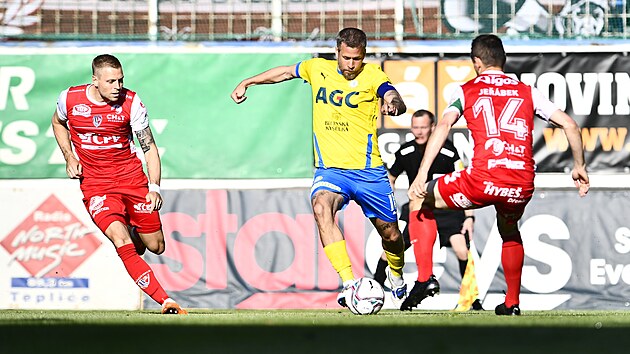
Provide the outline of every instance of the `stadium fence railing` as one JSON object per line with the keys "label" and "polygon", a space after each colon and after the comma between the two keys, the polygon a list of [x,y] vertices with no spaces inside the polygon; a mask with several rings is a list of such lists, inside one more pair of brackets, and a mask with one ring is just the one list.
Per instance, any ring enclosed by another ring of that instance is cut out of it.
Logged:
{"label": "stadium fence railing", "polygon": [[0,0],[0,40],[127,40],[200,41],[307,41],[330,40],[343,27],[359,27],[365,30],[370,40],[466,39],[480,33],[500,33],[517,38],[628,38],[628,0],[378,0],[80,0]]}

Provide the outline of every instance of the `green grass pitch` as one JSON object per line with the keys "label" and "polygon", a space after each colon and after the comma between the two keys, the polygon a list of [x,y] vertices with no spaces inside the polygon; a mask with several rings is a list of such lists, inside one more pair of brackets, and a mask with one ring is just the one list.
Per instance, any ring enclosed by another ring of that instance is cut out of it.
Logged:
{"label": "green grass pitch", "polygon": [[525,311],[521,317],[498,317],[491,311],[472,312],[424,311],[403,312],[392,310],[385,310],[374,316],[355,316],[345,309],[333,310],[192,310],[188,316],[162,315],[155,311],[72,311],[0,310],[0,354],[54,353],[128,353],[147,354],[170,353],[376,353],[416,353],[421,354],[444,353],[530,354],[543,353],[630,353],[630,311]]}

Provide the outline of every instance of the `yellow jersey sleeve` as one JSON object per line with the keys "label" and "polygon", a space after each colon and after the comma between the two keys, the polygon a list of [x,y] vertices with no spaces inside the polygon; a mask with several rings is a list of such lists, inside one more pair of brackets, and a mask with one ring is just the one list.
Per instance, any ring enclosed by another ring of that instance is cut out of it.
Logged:
{"label": "yellow jersey sleeve", "polygon": [[363,71],[353,80],[348,82],[338,70],[337,61],[318,58],[314,58],[300,62],[297,69],[299,76],[310,84],[312,88],[314,152],[315,167],[333,167],[347,169],[361,169],[377,167],[383,164],[377,142],[377,119],[380,113],[380,103],[377,91],[380,85],[390,81],[378,65],[372,64],[364,64]]}

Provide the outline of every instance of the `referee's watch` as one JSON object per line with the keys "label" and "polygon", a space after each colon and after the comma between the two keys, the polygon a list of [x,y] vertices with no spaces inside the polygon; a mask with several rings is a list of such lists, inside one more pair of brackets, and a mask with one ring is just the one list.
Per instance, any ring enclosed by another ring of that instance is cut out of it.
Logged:
{"label": "referee's watch", "polygon": [[474,223],[475,219],[475,216],[473,215],[467,215],[466,217],[465,215],[465,220],[470,218],[470,220],[471,218]]}

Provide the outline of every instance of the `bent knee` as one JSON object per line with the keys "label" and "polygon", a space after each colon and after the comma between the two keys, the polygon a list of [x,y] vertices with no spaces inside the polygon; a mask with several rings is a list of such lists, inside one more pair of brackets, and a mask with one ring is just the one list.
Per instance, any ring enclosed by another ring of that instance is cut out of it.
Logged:
{"label": "bent knee", "polygon": [[323,203],[319,202],[315,199],[312,204],[312,208],[314,217],[315,219],[319,219],[323,218],[326,213],[327,209]]}
{"label": "bent knee", "polygon": [[165,243],[163,239],[155,239],[155,238],[145,243],[146,246],[148,250],[157,255],[158,255],[162,254],[165,250]]}
{"label": "bent knee", "polygon": [[467,249],[465,250],[456,250],[455,252],[456,256],[458,259],[463,261],[468,259],[468,251]]}
{"label": "bent knee", "polygon": [[311,203],[314,217],[317,221],[324,220],[328,218],[332,218],[333,214],[340,208],[343,202],[343,197],[339,195],[328,192],[318,192],[312,199]]}
{"label": "bent knee", "polygon": [[380,234],[383,240],[387,242],[397,242],[402,239],[402,235],[399,229],[398,228],[396,223],[388,223],[384,225],[382,230],[381,230]]}
{"label": "bent knee", "polygon": [[141,235],[142,240],[149,251],[155,254],[159,255],[165,252],[165,243],[163,233],[159,231],[151,234],[145,234]]}
{"label": "bent knee", "polygon": [[159,242],[155,243],[151,243],[147,245],[146,246],[148,250],[157,255],[164,253],[165,249],[165,243],[163,242]]}
{"label": "bent knee", "polygon": [[519,226],[515,223],[506,222],[504,221],[502,222],[498,220],[497,223],[497,229],[503,240],[512,240],[516,238],[520,239],[520,233],[518,227]]}

